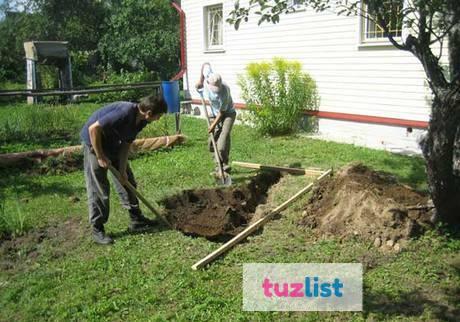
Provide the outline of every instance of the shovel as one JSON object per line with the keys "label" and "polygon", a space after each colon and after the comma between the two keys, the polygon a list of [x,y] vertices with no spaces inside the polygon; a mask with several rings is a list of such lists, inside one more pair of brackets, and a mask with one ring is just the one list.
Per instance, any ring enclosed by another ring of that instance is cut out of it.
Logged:
{"label": "shovel", "polygon": [[[127,188],[139,198],[150,210],[155,216],[159,218],[170,228],[172,228],[171,224],[168,221],[162,214],[145,199],[136,189],[129,181],[127,181],[125,187]],[[121,182],[121,176],[120,172],[111,165],[109,165],[109,169],[117,179]]]}
{"label": "shovel", "polygon": [[[213,133],[209,133],[213,148],[214,152],[214,155],[218,165],[219,177],[221,177],[217,179],[222,185],[229,186],[233,183],[232,182],[230,175],[228,174],[223,170],[222,159],[218,150],[216,142],[215,143],[214,133],[212,132]],[[205,112],[207,122],[209,128],[211,124],[209,117],[209,116],[206,105],[204,99],[202,91],[198,91],[201,97],[202,105]]]}

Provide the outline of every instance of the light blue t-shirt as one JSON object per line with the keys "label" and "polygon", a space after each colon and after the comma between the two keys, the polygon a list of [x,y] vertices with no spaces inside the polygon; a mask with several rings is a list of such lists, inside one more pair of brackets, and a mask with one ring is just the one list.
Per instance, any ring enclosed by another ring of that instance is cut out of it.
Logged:
{"label": "light blue t-shirt", "polygon": [[222,113],[230,114],[235,112],[233,101],[231,96],[230,89],[228,85],[222,82],[222,87],[221,91],[217,94],[209,90],[205,83],[204,89],[204,93],[205,97],[209,100],[211,107],[212,113],[216,116],[220,110],[221,114]]}

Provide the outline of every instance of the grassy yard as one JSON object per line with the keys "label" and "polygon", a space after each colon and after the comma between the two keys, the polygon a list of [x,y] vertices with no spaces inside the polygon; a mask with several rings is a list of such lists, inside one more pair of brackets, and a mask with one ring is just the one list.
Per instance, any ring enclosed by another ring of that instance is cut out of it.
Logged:
{"label": "grassy yard", "polygon": [[[124,320],[230,321],[403,320],[453,320],[459,316],[460,268],[460,241],[457,236],[433,231],[412,242],[402,252],[387,254],[376,250],[369,242],[358,240],[317,239],[308,231],[297,225],[308,196],[292,205],[280,218],[267,224],[261,234],[251,237],[203,271],[192,271],[190,266],[220,245],[202,238],[191,238],[175,230],[161,229],[149,233],[132,235],[126,232],[128,217],[114,193],[111,202],[111,217],[106,228],[116,239],[114,246],[102,247],[93,244],[88,228],[85,185],[82,171],[59,174],[34,175],[18,169],[0,170],[0,215],[4,218],[20,218],[26,233],[13,239],[10,249],[0,254],[0,321],[73,320],[112,321]],[[242,312],[242,264],[252,262],[279,263],[297,263],[362,262],[364,267],[364,312]],[[402,182],[422,190],[426,189],[423,161],[419,158],[409,157],[347,145],[309,139],[301,136],[266,138],[259,137],[249,127],[237,126],[233,132],[232,160],[279,165],[299,165],[307,167],[336,168],[353,161],[360,161],[376,169],[394,173]],[[215,187],[214,179],[208,175],[214,163],[206,149],[206,126],[204,120],[182,117],[182,130],[190,138],[185,145],[136,156],[131,163],[141,191],[149,200],[158,201],[186,189]],[[86,118],[99,105],[85,104],[67,107],[31,106],[0,106],[0,153],[23,151],[39,148],[78,144],[78,132]],[[279,204],[308,183],[304,177],[286,177],[271,202]],[[172,120],[148,127],[141,135],[146,136],[160,135],[172,127]],[[255,172],[235,168],[233,178],[234,184],[242,184]],[[48,116],[40,119],[40,110]],[[41,126],[48,119],[50,126]]]}

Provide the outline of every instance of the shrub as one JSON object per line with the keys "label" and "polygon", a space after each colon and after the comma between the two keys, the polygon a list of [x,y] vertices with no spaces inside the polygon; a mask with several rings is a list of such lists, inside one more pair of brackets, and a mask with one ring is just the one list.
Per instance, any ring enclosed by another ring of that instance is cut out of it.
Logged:
{"label": "shrub", "polygon": [[280,135],[292,133],[297,130],[302,110],[313,110],[318,108],[319,100],[315,81],[306,73],[302,72],[300,62],[293,61],[289,61],[279,58],[275,58],[270,62],[252,63],[247,66],[245,75],[240,75],[238,83],[242,90],[242,96],[246,103],[250,112],[250,120],[259,132],[265,135]]}
{"label": "shrub", "polygon": [[[24,83],[18,83],[10,81],[5,81],[1,82],[0,80],[0,90],[17,90],[26,89],[26,84]],[[0,104],[6,103],[10,104],[11,103],[15,103],[24,102],[26,98],[19,96],[4,96],[0,97]]]}
{"label": "shrub", "polygon": [[100,73],[98,69],[97,65],[99,61],[97,51],[93,50],[80,51],[76,50],[70,52],[71,58],[73,83],[74,87],[85,87],[89,85],[97,80]]}
{"label": "shrub", "polygon": [[[159,81],[159,76],[155,73],[146,71],[136,72],[127,72],[122,69],[120,73],[116,73],[110,70],[105,75],[104,81],[91,84],[93,86],[98,86],[106,84],[123,84],[143,82],[152,81]],[[105,103],[117,101],[136,101],[140,98],[147,95],[152,94],[152,89],[135,89],[133,90],[129,90],[96,94],[91,95],[91,100],[100,103]]]}

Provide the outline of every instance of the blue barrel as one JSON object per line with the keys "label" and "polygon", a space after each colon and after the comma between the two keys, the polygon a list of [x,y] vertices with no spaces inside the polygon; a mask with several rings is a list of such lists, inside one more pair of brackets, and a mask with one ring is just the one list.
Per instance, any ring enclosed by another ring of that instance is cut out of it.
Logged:
{"label": "blue barrel", "polygon": [[161,87],[162,85],[163,96],[167,104],[168,108],[168,113],[179,113],[180,108],[179,87],[179,82],[177,81],[162,81]]}

